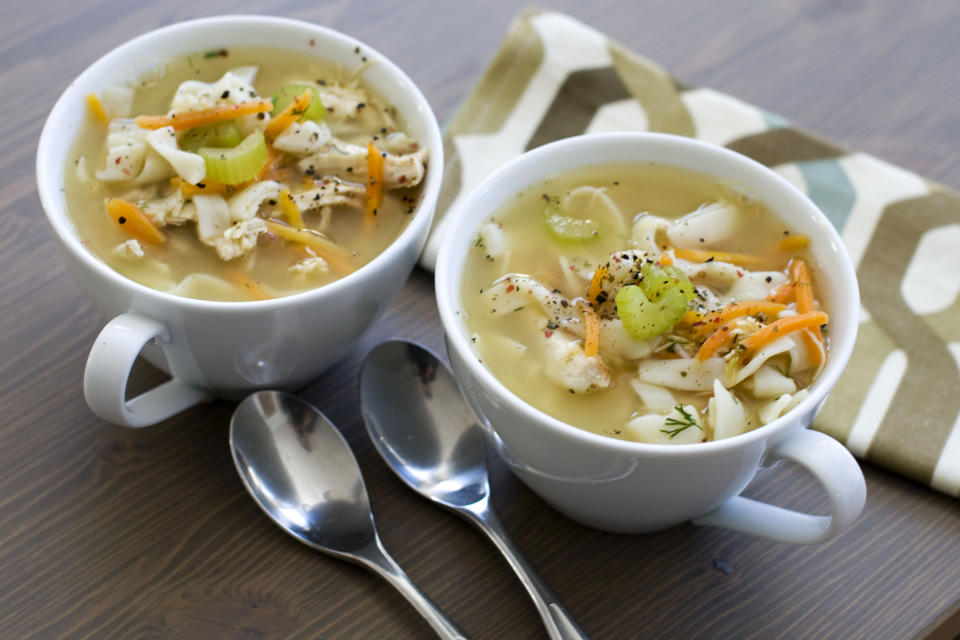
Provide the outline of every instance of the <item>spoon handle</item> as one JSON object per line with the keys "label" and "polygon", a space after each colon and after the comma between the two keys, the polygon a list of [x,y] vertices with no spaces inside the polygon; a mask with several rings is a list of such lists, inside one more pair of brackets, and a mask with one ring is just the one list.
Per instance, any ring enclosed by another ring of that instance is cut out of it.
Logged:
{"label": "spoon handle", "polygon": [[439,637],[445,640],[469,640],[468,636],[429,599],[412,581],[409,577],[395,561],[385,550],[378,536],[374,542],[367,546],[359,556],[365,565],[383,578],[400,592],[423,617]]}
{"label": "spoon handle", "polygon": [[492,509],[485,504],[478,509],[466,508],[465,513],[469,515],[469,519],[483,531],[501,552],[515,572],[533,601],[542,619],[551,640],[587,640],[586,636],[556,596],[526,560],[522,553],[514,544]]}

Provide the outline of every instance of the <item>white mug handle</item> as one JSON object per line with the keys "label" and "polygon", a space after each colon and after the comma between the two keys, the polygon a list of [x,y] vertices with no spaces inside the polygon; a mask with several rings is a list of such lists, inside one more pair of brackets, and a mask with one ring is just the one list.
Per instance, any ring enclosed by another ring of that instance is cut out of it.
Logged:
{"label": "white mug handle", "polygon": [[828,540],[850,526],[860,514],[865,504],[866,488],[862,471],[851,453],[834,439],[822,433],[806,429],[799,429],[769,453],[768,460],[786,459],[797,463],[815,477],[826,490],[830,504],[830,516],[816,516],[795,511],[739,496],[733,498],[708,513],[693,519],[693,524],[717,526],[791,544],[816,544]]}
{"label": "white mug handle", "polygon": [[94,413],[108,422],[127,427],[141,427],[153,425],[183,410],[210,398],[207,391],[180,381],[175,378],[159,385],[130,400],[126,400],[126,388],[130,373],[137,356],[148,342],[155,340],[161,344],[170,343],[169,333],[163,324],[138,314],[128,312],[113,318],[98,335],[88,357],[84,373],[84,393],[87,404]]}

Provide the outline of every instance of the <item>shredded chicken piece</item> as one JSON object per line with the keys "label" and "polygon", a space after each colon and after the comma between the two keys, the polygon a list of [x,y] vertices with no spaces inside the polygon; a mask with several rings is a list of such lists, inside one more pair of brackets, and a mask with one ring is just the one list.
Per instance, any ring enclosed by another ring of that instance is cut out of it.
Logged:
{"label": "shredded chicken piece", "polygon": [[392,107],[378,107],[360,86],[354,83],[347,86],[328,84],[317,87],[322,102],[327,111],[327,118],[337,125],[337,129],[345,136],[382,129],[392,130],[396,129]]}
{"label": "shredded chicken piece", "polygon": [[307,277],[329,272],[329,266],[326,260],[318,256],[312,256],[299,260],[289,267],[290,274],[300,277]]}
{"label": "shredded chicken piece", "polygon": [[575,393],[586,393],[609,387],[611,382],[609,369],[599,356],[586,356],[579,339],[562,330],[543,335],[546,342],[546,355],[548,360],[545,370],[548,377],[558,384]]}
{"label": "shredded chicken piece", "polygon": [[[348,144],[334,140],[320,151],[299,161],[298,168],[308,174],[331,174],[344,179],[363,181],[367,175],[367,148],[356,145]],[[391,189],[402,187],[411,187],[420,183],[425,173],[425,164],[427,160],[427,148],[422,148],[412,153],[401,155],[384,152],[384,188]]]}
{"label": "shredded chicken piece", "polygon": [[400,131],[396,131],[380,137],[376,144],[382,150],[394,154],[402,154],[413,153],[419,149],[419,143],[404,132]]}
{"label": "shredded chicken piece", "polygon": [[245,220],[255,217],[264,201],[276,201],[285,187],[281,183],[271,180],[264,180],[253,184],[245,188],[231,197],[228,203],[229,207],[229,213],[231,220],[236,221]]}
{"label": "shredded chicken piece", "polygon": [[131,239],[117,245],[112,251],[114,255],[127,258],[140,258],[145,256],[145,252],[137,239]]}
{"label": "shredded chicken piece", "polygon": [[184,208],[184,199],[179,189],[175,189],[172,193],[167,196],[148,200],[142,203],[141,209],[157,226],[165,226],[169,225],[180,226],[191,220],[196,220],[196,208]]}
{"label": "shredded chicken piece", "polygon": [[227,261],[244,256],[257,246],[257,239],[260,234],[268,231],[266,223],[263,219],[256,217],[238,222],[229,227],[223,234],[204,241],[215,248],[221,260]]}
{"label": "shredded chicken piece", "polygon": [[[510,312],[523,305],[532,298],[541,306],[549,321],[582,338],[585,332],[582,320],[573,303],[566,299],[558,289],[551,290],[537,280],[529,276],[513,274],[498,279],[493,285],[484,291],[483,295],[491,304],[491,314]],[[600,352],[605,356],[621,360],[633,360],[643,358],[650,354],[659,342],[659,338],[644,340],[631,337],[624,328],[621,320],[617,317],[601,316],[600,321]]]}
{"label": "shredded chicken piece", "polygon": [[273,141],[273,148],[296,155],[301,156],[318,152],[331,140],[331,133],[326,124],[308,120],[304,122],[294,122],[280,133]]}
{"label": "shredded chicken piece", "polygon": [[314,187],[291,195],[292,199],[299,209],[303,212],[329,206],[345,206],[363,208],[365,200],[365,189],[363,185],[345,181],[333,176],[325,176]]}

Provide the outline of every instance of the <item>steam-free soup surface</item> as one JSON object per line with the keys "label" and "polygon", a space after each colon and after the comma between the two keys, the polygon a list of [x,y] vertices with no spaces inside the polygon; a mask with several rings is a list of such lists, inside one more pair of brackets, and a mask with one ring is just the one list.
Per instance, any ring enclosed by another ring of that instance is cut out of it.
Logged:
{"label": "steam-free soup surface", "polygon": [[616,438],[666,444],[691,443],[730,437],[776,419],[799,402],[826,359],[826,315],[818,307],[805,237],[793,233],[762,203],[710,177],[674,167],[652,164],[623,164],[591,167],[553,177],[518,194],[479,228],[467,260],[462,291],[465,322],[478,357],[507,388],[533,406],[571,425]]}
{"label": "steam-free soup surface", "polygon": [[[69,211],[86,246],[115,270],[146,286],[184,296],[218,300],[252,300],[283,296],[318,287],[352,272],[381,253],[402,232],[419,200],[419,186],[428,159],[425,151],[405,130],[394,109],[363,84],[362,69],[352,74],[340,66],[288,51],[245,48],[210,51],[168,61],[126,87],[105,87],[99,96],[110,122],[98,121],[93,110],[71,153],[65,187]],[[231,179],[213,173],[198,144],[205,146],[214,163],[246,144],[250,135],[264,146],[252,152],[234,166],[247,174]],[[175,128],[178,117],[266,102],[255,112],[197,127]],[[154,231],[132,228],[127,203],[139,210],[163,239],[151,243]],[[287,127],[280,117],[285,104],[296,102],[306,90],[311,106],[294,103]],[[164,131],[177,153],[158,154]],[[133,117],[175,115],[165,123]],[[370,164],[373,151],[380,155],[381,175]]]}

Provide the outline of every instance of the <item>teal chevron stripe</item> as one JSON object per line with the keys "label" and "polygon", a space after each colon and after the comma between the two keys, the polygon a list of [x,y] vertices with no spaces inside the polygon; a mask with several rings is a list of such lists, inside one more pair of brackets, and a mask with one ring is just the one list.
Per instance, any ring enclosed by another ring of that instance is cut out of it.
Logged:
{"label": "teal chevron stripe", "polygon": [[828,158],[816,160],[799,162],[795,163],[806,183],[808,196],[823,212],[838,231],[842,231],[849,216],[856,199],[856,190],[837,158]]}
{"label": "teal chevron stripe", "polygon": [[783,128],[789,126],[789,121],[783,117],[774,113],[763,110],[760,110],[762,117],[768,128],[772,129]]}

